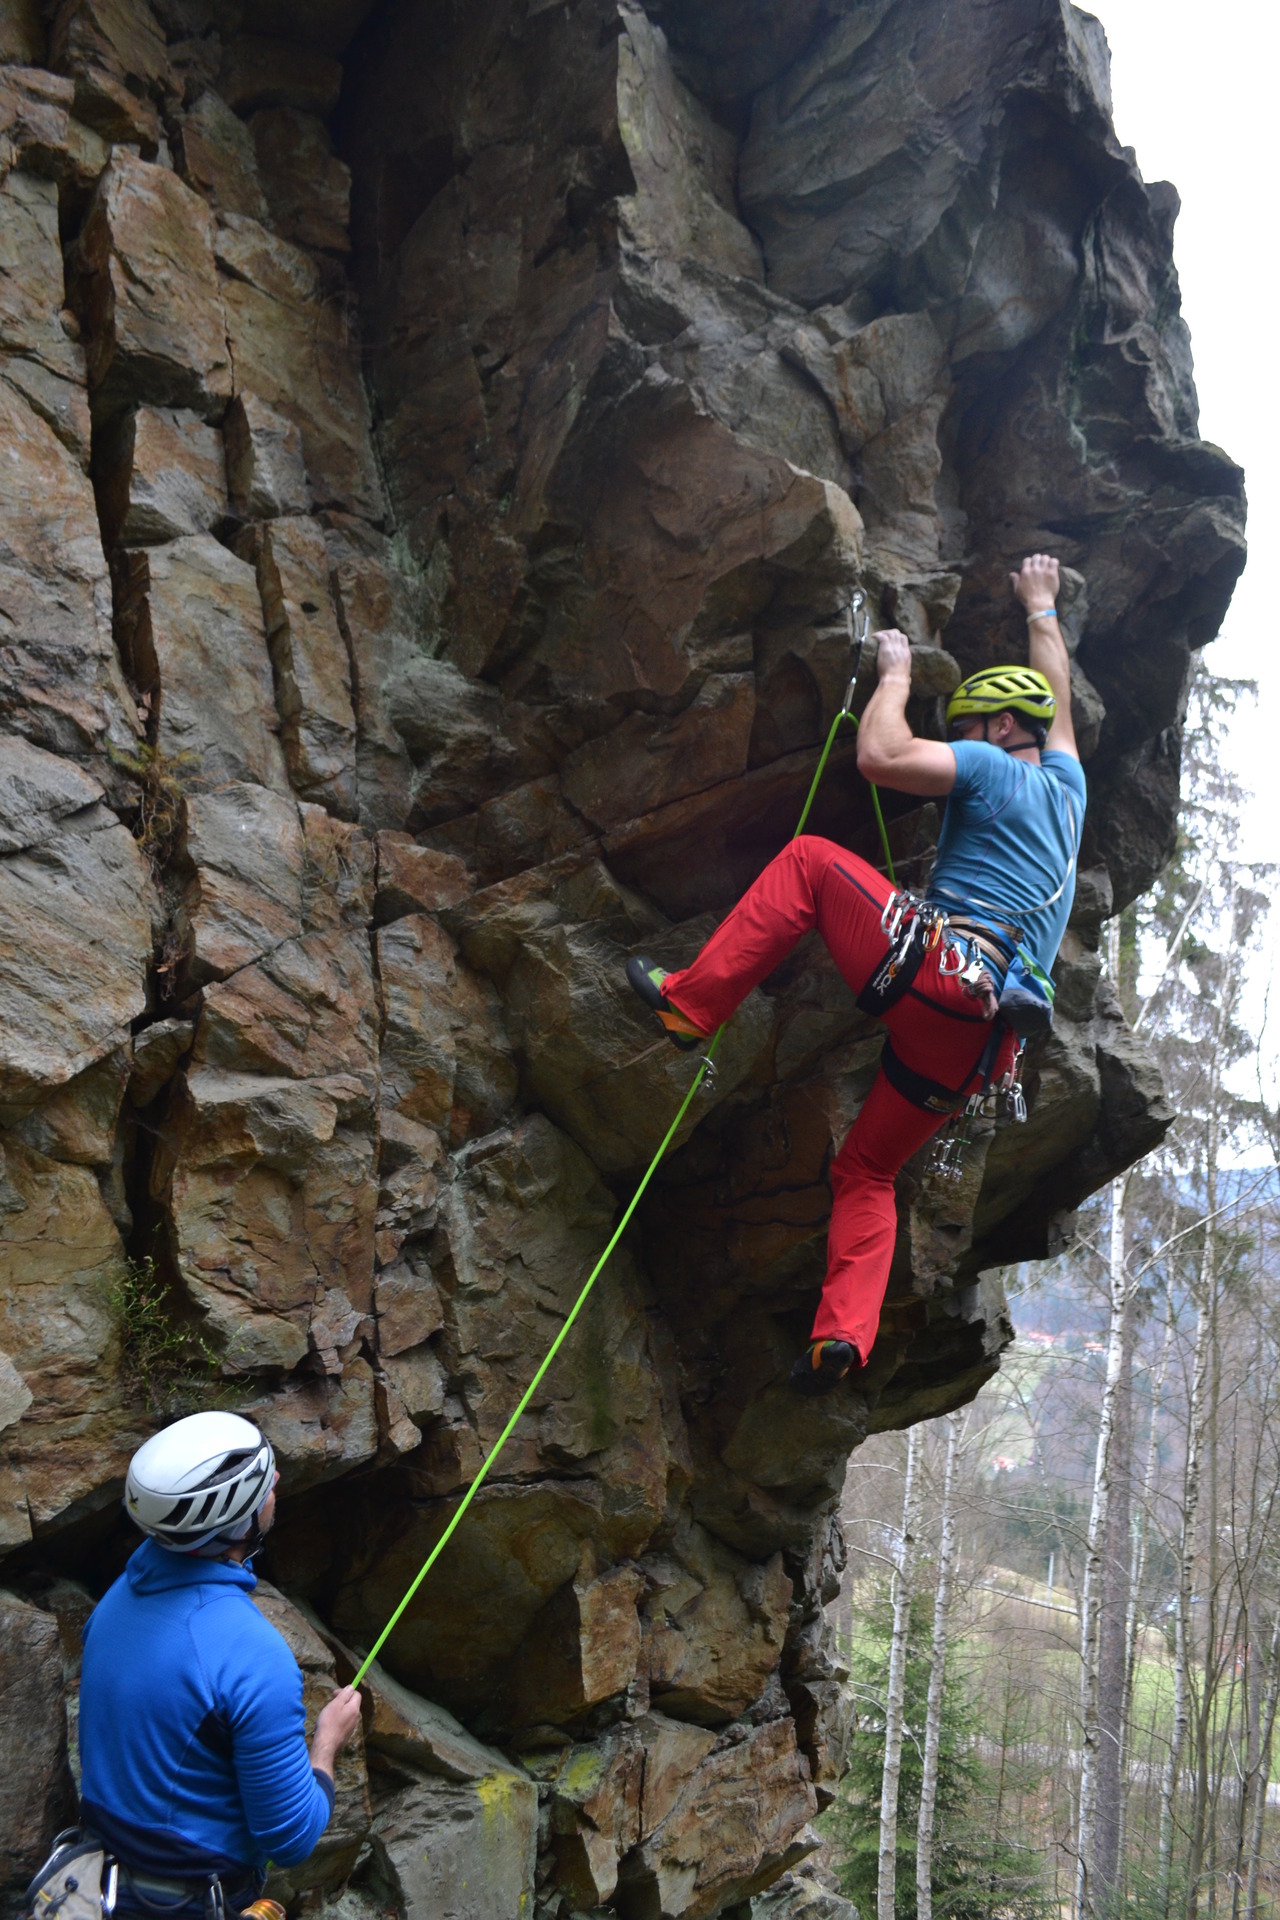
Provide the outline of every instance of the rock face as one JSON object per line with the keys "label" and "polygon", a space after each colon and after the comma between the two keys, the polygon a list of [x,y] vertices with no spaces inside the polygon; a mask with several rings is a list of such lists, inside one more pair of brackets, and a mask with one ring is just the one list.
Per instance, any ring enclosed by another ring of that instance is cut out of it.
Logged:
{"label": "rock face", "polygon": [[[628,952],[680,964],[789,834],[850,672],[850,597],[912,638],[915,725],[934,732],[958,674],[1026,648],[1003,578],[1026,550],[1060,553],[1074,705],[1091,791],[1075,914],[1058,963],[1058,1028],[1029,1063],[1030,1125],[988,1130],[948,1193],[904,1170],[896,1264],[866,1391],[809,1406],[784,1387],[823,1268],[829,1161],[874,1076],[880,1039],[811,941],[740,1009],[670,1156],[483,1492],[390,1639],[322,1848],[278,1890],[365,1917],[836,1915],[846,1905],[803,1869],[842,1754],[843,1691],[822,1624],[843,1551],[832,1513],[851,1446],[971,1397],[1010,1337],[997,1266],[1052,1251],[1075,1204],[1159,1139],[1171,1115],[1100,971],[1100,925],[1147,884],[1173,847],[1181,718],[1191,654],[1215,633],[1243,558],[1241,473],[1201,439],[1172,257],[1173,189],[1143,184],[1111,129],[1102,30],[1064,0],[1005,0],[957,14],[926,1],[488,0],[453,11],[407,0],[59,0],[0,16],[0,1301],[0,1551],[5,1558],[0,1872],[13,1892],[65,1811],[75,1627],[128,1548],[116,1507],[128,1453],[165,1417],[217,1398],[259,1418],[278,1448],[286,1495],[261,1599],[302,1663],[311,1708],[355,1666],[443,1530],[582,1286],[689,1083],[622,984]],[[811,825],[878,858],[869,799],[841,738]],[[937,836],[936,809],[887,798],[898,871],[919,882]]]}
{"label": "rock face", "polygon": [[0,1821],[0,1869],[7,1884],[30,1876],[32,1860],[38,1861],[40,1847],[73,1815],[74,1796],[67,1764],[67,1734],[63,1664],[57,1621],[50,1613],[0,1591]]}

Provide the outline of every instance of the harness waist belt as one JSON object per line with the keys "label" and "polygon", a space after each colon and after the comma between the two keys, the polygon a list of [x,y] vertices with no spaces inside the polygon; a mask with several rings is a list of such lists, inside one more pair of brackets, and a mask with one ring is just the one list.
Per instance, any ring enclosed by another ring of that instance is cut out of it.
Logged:
{"label": "harness waist belt", "polygon": [[980,931],[970,923],[948,920],[949,931],[964,941],[973,943],[986,958],[994,963],[1002,975],[1006,973],[1010,965],[1010,956],[1003,949],[996,938],[984,929]]}
{"label": "harness waist belt", "polygon": [[[1007,968],[1023,936],[1021,928],[1002,922],[993,923],[978,922],[968,916],[948,913],[947,918],[949,928],[967,938],[971,938],[989,955],[997,959],[1002,968]],[[1001,938],[1002,934],[1007,936],[1007,942]]]}
{"label": "harness waist belt", "polygon": [[133,1889],[150,1898],[180,1900],[202,1897],[211,1880],[221,1877],[212,1871],[208,1874],[187,1879],[172,1878],[133,1869],[121,1862],[122,1875]]}
{"label": "harness waist belt", "polygon": [[236,1913],[259,1892],[264,1876],[251,1867],[219,1872],[214,1868],[188,1878],[172,1877],[132,1868],[122,1861],[119,1865],[121,1887],[134,1897],[145,1912],[162,1920],[165,1914],[179,1914],[197,1905],[206,1920],[222,1920],[223,1916]]}

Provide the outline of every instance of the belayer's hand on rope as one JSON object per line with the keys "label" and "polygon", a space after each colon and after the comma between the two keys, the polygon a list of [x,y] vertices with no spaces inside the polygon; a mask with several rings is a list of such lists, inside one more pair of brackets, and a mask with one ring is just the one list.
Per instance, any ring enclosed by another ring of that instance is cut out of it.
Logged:
{"label": "belayer's hand on rope", "polygon": [[320,1711],[310,1747],[310,1756],[313,1769],[333,1779],[337,1753],[346,1745],[355,1732],[361,1718],[361,1701],[357,1686],[353,1684],[339,1689]]}

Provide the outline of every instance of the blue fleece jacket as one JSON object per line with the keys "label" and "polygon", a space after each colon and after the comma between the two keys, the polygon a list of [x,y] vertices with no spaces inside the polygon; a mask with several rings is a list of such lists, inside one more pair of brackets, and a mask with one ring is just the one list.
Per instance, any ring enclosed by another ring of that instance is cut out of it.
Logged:
{"label": "blue fleece jacket", "polygon": [[83,1818],[134,1868],[173,1876],[297,1863],[310,1853],[330,1819],[334,1797],[327,1777],[313,1772],[305,1743],[301,1672],[284,1639],[251,1602],[256,1577],[247,1567],[176,1554],[147,1539],[86,1622],[79,1722]]}

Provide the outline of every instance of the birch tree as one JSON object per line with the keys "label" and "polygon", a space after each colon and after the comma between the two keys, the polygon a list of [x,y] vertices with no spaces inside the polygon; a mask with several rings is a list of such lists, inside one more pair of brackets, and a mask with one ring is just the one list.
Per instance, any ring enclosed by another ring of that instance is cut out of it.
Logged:
{"label": "birch tree", "polygon": [[1164,1333],[1152,1389],[1146,1455],[1138,1502],[1137,1522],[1133,1530],[1132,1549],[1125,1628],[1125,1666],[1121,1742],[1118,1765],[1120,1781],[1118,1860],[1124,1861],[1127,1839],[1134,1692],[1140,1631],[1142,1624],[1141,1606],[1146,1577],[1152,1513],[1159,1460],[1160,1414],[1164,1398],[1175,1325],[1173,1307],[1166,1285]]}
{"label": "birch tree", "polygon": [[[1250,1729],[1249,1767],[1241,1821],[1248,1821],[1243,1920],[1258,1920],[1261,1864],[1268,1791],[1271,1776],[1274,1736],[1280,1697],[1280,1583],[1277,1579],[1280,1556],[1272,1546],[1270,1556],[1272,1618],[1264,1681],[1259,1674],[1258,1699]],[[1280,1173],[1280,1108],[1270,1113],[1263,1107],[1263,1118],[1274,1167]],[[1235,1919],[1239,1897],[1239,1873],[1233,1911]],[[1277,1344],[1273,1334],[1269,1340],[1273,1355]]]}
{"label": "birch tree", "polygon": [[[1162,1782],[1159,1853],[1160,1907],[1167,1920],[1172,1898],[1176,1795],[1191,1723],[1192,1611],[1205,1449],[1217,1375],[1214,1339],[1218,1273],[1219,1165],[1223,1128],[1223,1072],[1229,1061],[1228,1034],[1234,1020],[1239,986],[1239,884],[1231,874],[1227,917],[1228,939],[1224,965],[1213,969],[1215,992],[1201,1059],[1203,1076],[1198,1105],[1204,1120],[1199,1158],[1203,1197],[1203,1241],[1195,1289],[1196,1327],[1189,1393],[1178,1547],[1178,1579],[1175,1616],[1173,1729]],[[1188,1861],[1188,1914],[1194,1914],[1204,1830],[1207,1756],[1200,1752]],[[1210,1529],[1210,1551],[1216,1550],[1216,1529]],[[1202,1712],[1208,1687],[1202,1688]]]}
{"label": "birch tree", "polygon": [[945,1418],[946,1448],[941,1508],[938,1572],[934,1612],[930,1672],[926,1710],[916,1862],[917,1891],[916,1904],[917,1920],[932,1920],[932,1880],[934,1829],[952,1584],[957,1552],[955,1497],[956,1466],[961,1423],[959,1415],[953,1412]]}
{"label": "birch tree", "polygon": [[[1126,1270],[1128,1174],[1111,1181],[1107,1269],[1109,1306],[1107,1352],[1081,1595],[1081,1767],[1078,1809],[1076,1911],[1084,1920],[1102,1910],[1114,1897],[1122,1867],[1124,1786],[1121,1765],[1128,1745],[1129,1661],[1128,1651],[1130,1490],[1132,1434],[1127,1415],[1131,1382],[1133,1313],[1136,1289]],[[1132,1024],[1135,1031],[1142,1028],[1181,957],[1186,940],[1207,892],[1201,877],[1165,941],[1162,961]],[[1108,970],[1123,1005],[1122,923],[1116,915],[1108,928]]]}
{"label": "birch tree", "polygon": [[1244,1920],[1258,1920],[1260,1876],[1264,1829],[1277,1709],[1280,1704],[1280,1606],[1276,1606],[1271,1633],[1265,1699],[1258,1716],[1250,1758],[1249,1792],[1244,1796],[1248,1819],[1247,1866],[1244,1888]]}
{"label": "birch tree", "polygon": [[1122,1847],[1123,1759],[1127,1746],[1127,1636],[1132,1520],[1134,1343],[1139,1311],[1139,1289],[1130,1279],[1125,1286],[1119,1337],[1119,1376],[1112,1423],[1106,1522],[1103,1531],[1097,1610],[1096,1756],[1097,1778],[1093,1860],[1093,1906],[1100,1911],[1113,1912],[1122,1892],[1124,1873]]}
{"label": "birch tree", "polygon": [[919,1518],[923,1428],[919,1423],[909,1430],[901,1529],[892,1588],[893,1619],[886,1697],[877,1887],[877,1920],[895,1920],[898,1806],[904,1719],[905,1678]]}
{"label": "birch tree", "polygon": [[1082,1749],[1077,1844],[1076,1912],[1083,1917],[1100,1912],[1101,1889],[1095,1886],[1099,1763],[1099,1619],[1103,1573],[1103,1548],[1107,1532],[1112,1478],[1112,1444],[1124,1362],[1129,1287],[1125,1258],[1125,1182],[1112,1182],[1109,1265],[1110,1307],[1106,1370],[1102,1398],[1080,1610],[1081,1718]]}

